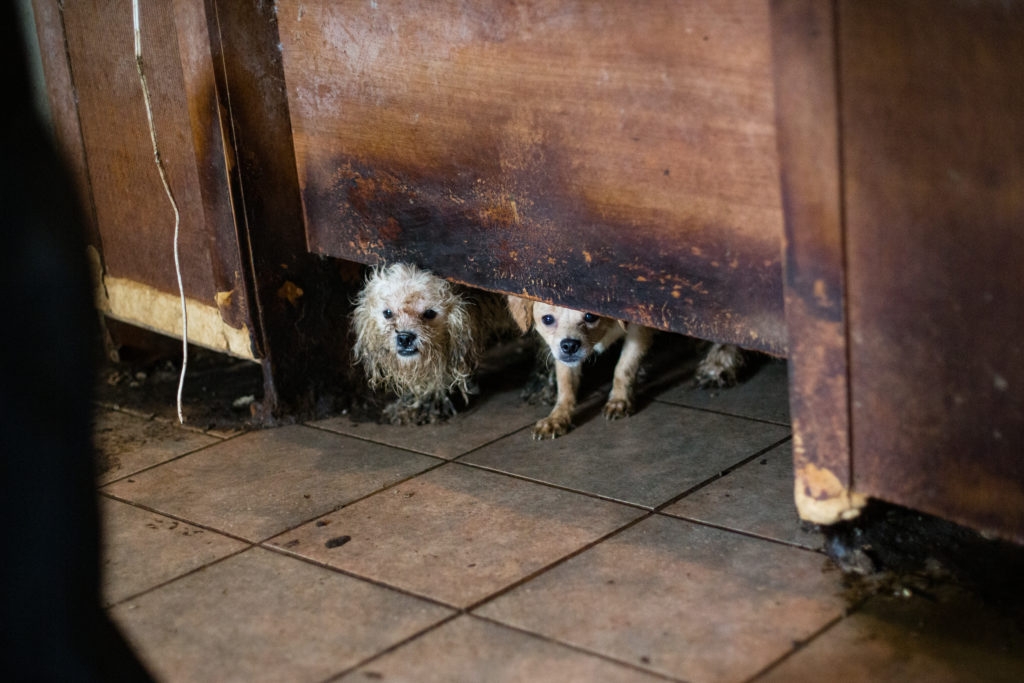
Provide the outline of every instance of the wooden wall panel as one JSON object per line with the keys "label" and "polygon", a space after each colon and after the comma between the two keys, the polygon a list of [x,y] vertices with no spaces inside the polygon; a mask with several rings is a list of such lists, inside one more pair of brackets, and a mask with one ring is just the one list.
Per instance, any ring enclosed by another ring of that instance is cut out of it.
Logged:
{"label": "wooden wall panel", "polygon": [[1024,342],[1024,78],[1024,4],[997,2],[851,0],[840,3],[838,15],[845,178],[853,448],[853,485],[857,490],[1024,541]]}
{"label": "wooden wall panel", "polygon": [[785,352],[780,250],[782,229],[773,105],[767,2],[652,2],[637,6],[615,1],[455,2],[349,2],[281,0],[278,13],[293,134],[311,250],[356,261],[411,260],[468,283],[553,300],[665,328],[778,353]]}

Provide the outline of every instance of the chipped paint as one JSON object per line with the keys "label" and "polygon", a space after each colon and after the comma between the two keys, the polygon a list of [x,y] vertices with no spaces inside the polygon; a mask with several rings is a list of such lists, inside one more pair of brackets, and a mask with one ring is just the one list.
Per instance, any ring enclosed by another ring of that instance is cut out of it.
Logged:
{"label": "chipped paint", "polygon": [[845,488],[836,474],[827,469],[819,467],[812,463],[807,463],[796,468],[794,492],[796,506],[801,519],[818,524],[832,524],[840,521],[856,518],[867,501],[866,497]]}
{"label": "chipped paint", "polygon": [[289,304],[294,307],[297,305],[298,300],[302,297],[304,293],[302,289],[290,281],[285,281],[278,290],[277,293],[278,298],[288,301]]}
{"label": "chipped paint", "polygon": [[231,307],[235,291],[234,289],[226,291],[218,291],[215,296],[215,301],[218,308],[222,310],[228,309]]}

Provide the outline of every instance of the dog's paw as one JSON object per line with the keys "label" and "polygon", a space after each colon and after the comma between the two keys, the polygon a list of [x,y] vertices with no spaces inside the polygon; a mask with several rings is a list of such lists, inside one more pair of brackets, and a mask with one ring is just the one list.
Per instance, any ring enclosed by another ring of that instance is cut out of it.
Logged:
{"label": "dog's paw", "polygon": [[521,393],[521,399],[526,403],[530,405],[554,405],[557,399],[557,387],[546,382],[542,384],[532,384],[525,387]]}
{"label": "dog's paw", "polygon": [[423,412],[420,405],[399,400],[388,405],[383,408],[381,414],[381,422],[394,425],[413,425],[420,424],[423,418]]}
{"label": "dog's paw", "polygon": [[735,346],[714,344],[695,371],[694,383],[701,388],[723,388],[732,386],[737,383],[738,372],[744,363],[742,351]]}
{"label": "dog's paw", "polygon": [[734,386],[737,382],[735,369],[723,368],[711,365],[705,368],[703,362],[696,372],[694,380],[696,385],[702,389],[715,388],[725,388]]}
{"label": "dog's paw", "polygon": [[554,439],[567,433],[571,428],[571,424],[570,420],[549,416],[538,421],[533,428],[533,436],[534,440]]}
{"label": "dog's paw", "polygon": [[447,420],[456,414],[456,409],[449,397],[436,397],[431,399],[421,400],[400,399],[382,409],[382,422],[394,425],[419,425],[439,423]]}
{"label": "dog's paw", "polygon": [[634,413],[634,407],[631,401],[627,399],[609,399],[604,406],[603,411],[604,417],[608,420],[614,420],[626,417]]}
{"label": "dog's paw", "polygon": [[532,372],[521,392],[521,399],[529,405],[554,405],[557,399],[557,385],[553,368],[540,368]]}

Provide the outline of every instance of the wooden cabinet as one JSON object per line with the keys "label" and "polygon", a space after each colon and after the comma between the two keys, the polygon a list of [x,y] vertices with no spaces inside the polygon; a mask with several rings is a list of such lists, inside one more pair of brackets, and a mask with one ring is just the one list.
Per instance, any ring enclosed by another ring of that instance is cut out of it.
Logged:
{"label": "wooden cabinet", "polygon": [[1011,3],[854,0],[832,3],[779,0],[773,4],[782,188],[787,214],[787,291],[798,502],[804,516],[830,521],[855,510],[865,497],[876,497],[930,512],[993,534],[1024,540],[1024,313],[1024,7]]}
{"label": "wooden cabinet", "polygon": [[[827,524],[853,514],[871,496],[914,507],[1024,542],[1024,352],[1024,268],[1024,11],[1016,3],[858,0],[673,1],[385,2],[177,0],[143,6],[144,49],[168,171],[183,211],[184,284],[198,318],[210,321],[197,342],[261,361],[268,383],[268,417],[308,412],[324,391],[352,387],[345,317],[361,264],[408,259],[470,285],[551,300],[658,327],[789,357],[797,502],[801,516]],[[155,174],[132,52],[130,4],[34,1],[57,135],[89,201],[109,314],[175,335],[176,286],[171,275],[171,217]]]}

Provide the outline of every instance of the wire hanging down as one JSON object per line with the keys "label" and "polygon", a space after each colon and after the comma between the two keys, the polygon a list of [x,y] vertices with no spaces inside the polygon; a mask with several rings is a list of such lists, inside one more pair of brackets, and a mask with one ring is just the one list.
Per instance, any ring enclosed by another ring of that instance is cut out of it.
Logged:
{"label": "wire hanging down", "polygon": [[179,248],[180,213],[169,183],[159,150],[150,94],[143,66],[139,4],[138,0],[132,0],[135,62],[142,89],[155,162],[166,194],[173,210],[175,222],[174,227],[173,253],[181,304],[182,326],[182,364],[177,393],[177,414],[180,423],[184,423],[182,396],[188,358],[188,327],[186,303],[181,272]]}

